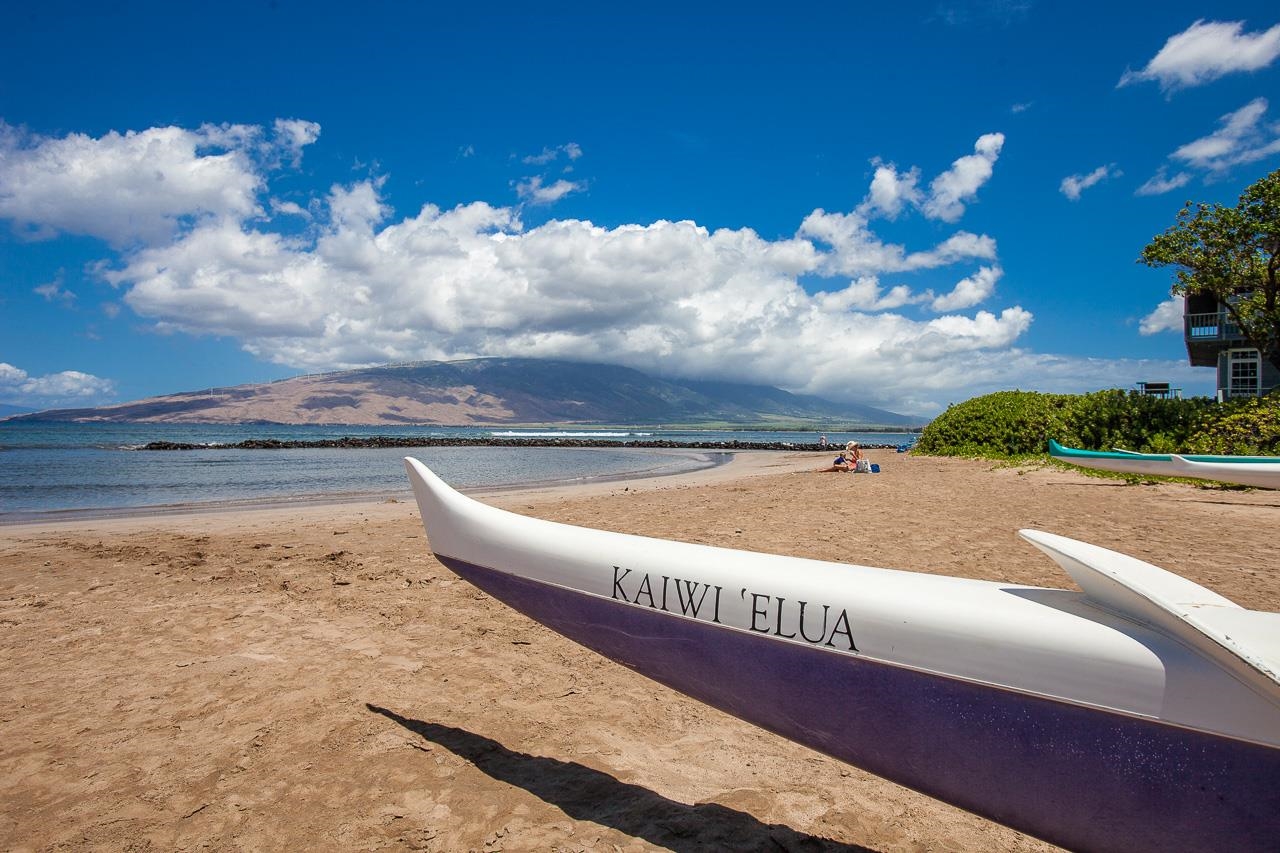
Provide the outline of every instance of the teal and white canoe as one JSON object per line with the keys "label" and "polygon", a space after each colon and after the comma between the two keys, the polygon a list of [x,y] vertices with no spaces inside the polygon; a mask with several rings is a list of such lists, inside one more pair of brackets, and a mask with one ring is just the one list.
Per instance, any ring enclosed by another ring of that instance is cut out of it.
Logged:
{"label": "teal and white canoe", "polygon": [[1280,489],[1280,457],[1269,456],[1193,455],[1139,453],[1125,450],[1105,451],[1091,451],[1065,447],[1050,438],[1049,451],[1052,458],[1081,467],[1133,475],[1195,478],[1265,488]]}

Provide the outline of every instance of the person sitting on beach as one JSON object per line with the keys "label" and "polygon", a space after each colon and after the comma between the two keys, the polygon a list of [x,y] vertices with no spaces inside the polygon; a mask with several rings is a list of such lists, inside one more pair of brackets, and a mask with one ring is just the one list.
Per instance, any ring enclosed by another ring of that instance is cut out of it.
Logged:
{"label": "person sitting on beach", "polygon": [[850,470],[855,473],[870,473],[870,461],[865,457],[856,441],[850,441],[846,446],[844,456],[850,467]]}
{"label": "person sitting on beach", "polygon": [[857,442],[849,441],[841,455],[837,456],[831,466],[816,470],[818,472],[845,472],[855,470],[856,463],[863,458]]}

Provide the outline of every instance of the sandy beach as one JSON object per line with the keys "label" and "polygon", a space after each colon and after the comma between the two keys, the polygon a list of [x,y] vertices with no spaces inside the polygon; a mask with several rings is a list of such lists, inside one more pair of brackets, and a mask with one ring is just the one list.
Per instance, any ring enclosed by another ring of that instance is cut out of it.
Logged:
{"label": "sandy beach", "polygon": [[[391,500],[0,526],[0,677],[4,686],[0,756],[0,850],[292,850],[569,851],[716,850],[1033,851],[1053,847],[819,755],[680,696],[561,638],[460,581],[433,559],[412,502]],[[1055,468],[1026,468],[871,451],[879,475],[816,474],[827,454],[745,453],[726,466],[676,477],[495,493],[483,499],[518,512],[575,524],[716,545],[887,567],[1073,589],[1069,579],[1015,533],[1027,526],[1086,540],[1161,565],[1252,609],[1280,610],[1277,565],[1280,493],[1174,484],[1132,485]]]}

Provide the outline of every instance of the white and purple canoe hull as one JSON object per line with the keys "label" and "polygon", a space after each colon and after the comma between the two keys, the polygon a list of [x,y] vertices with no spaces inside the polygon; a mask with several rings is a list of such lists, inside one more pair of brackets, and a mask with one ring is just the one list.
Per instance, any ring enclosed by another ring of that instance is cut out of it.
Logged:
{"label": "white and purple canoe hull", "polygon": [[1280,830],[1280,616],[1249,611],[1163,570],[1108,551],[1047,534],[1023,532],[1075,577],[1086,593],[935,576],[745,552],[584,529],[519,516],[477,503],[452,491],[416,460],[406,460],[432,548],[441,562],[473,584],[551,629],[678,691],[806,746],[1004,824],[1076,850],[1273,850]]}

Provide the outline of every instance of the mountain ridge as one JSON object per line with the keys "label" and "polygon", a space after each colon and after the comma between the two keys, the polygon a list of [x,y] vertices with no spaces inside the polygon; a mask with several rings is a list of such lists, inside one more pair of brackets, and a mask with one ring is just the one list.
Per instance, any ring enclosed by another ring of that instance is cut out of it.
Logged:
{"label": "mountain ridge", "polygon": [[253,423],[360,425],[676,424],[689,425],[717,423],[750,426],[779,423],[906,427],[923,425],[926,419],[858,404],[844,404],[763,385],[655,377],[628,367],[582,362],[520,358],[483,358],[458,361],[411,362],[301,376],[269,382],[162,395],[108,406],[50,410],[20,415],[9,419],[90,422]]}

